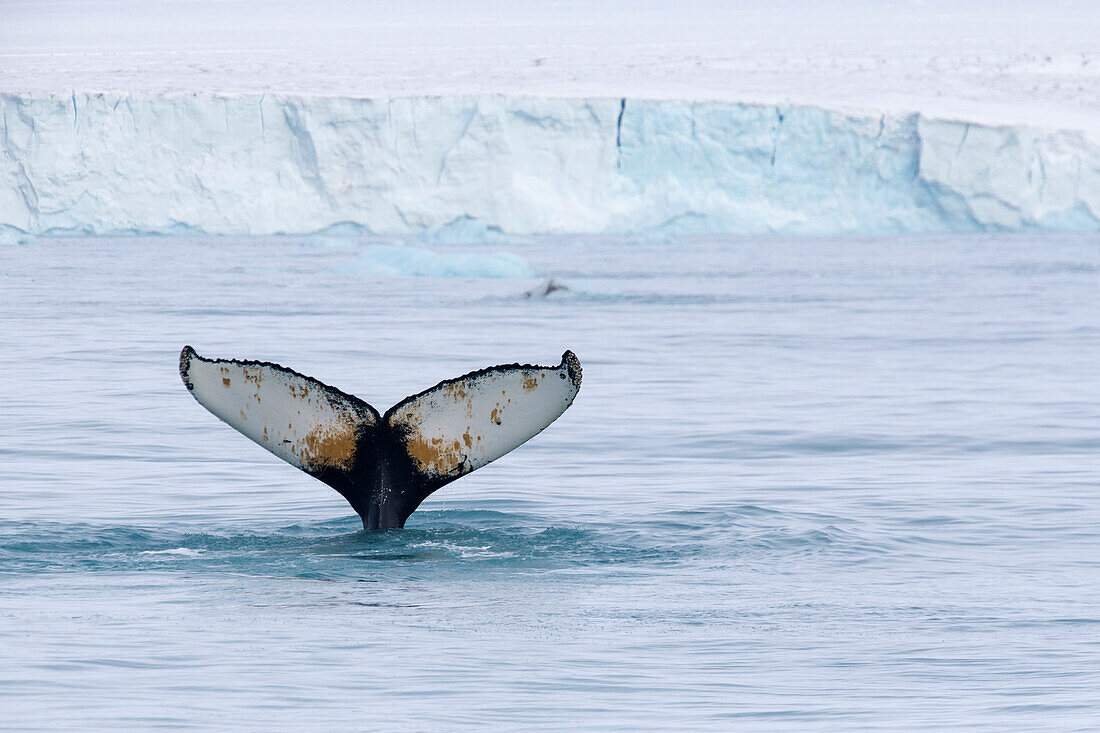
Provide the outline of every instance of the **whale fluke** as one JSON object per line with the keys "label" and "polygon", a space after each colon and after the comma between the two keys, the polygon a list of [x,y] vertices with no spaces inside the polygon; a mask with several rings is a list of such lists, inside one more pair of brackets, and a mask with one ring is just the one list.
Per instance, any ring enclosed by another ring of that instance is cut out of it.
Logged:
{"label": "whale fluke", "polygon": [[312,378],[270,362],[202,358],[188,345],[180,352],[179,371],[185,386],[202,406],[259,445],[337,490],[362,518],[364,529],[400,528],[425,498],[446,484],[501,457],[543,430],[570,406],[579,390],[583,371],[573,352],[566,351],[557,367],[512,364],[491,367],[448,380],[395,404],[383,416],[362,400]]}
{"label": "whale fluke", "polygon": [[570,291],[569,287],[556,281],[551,278],[528,291],[523,294],[526,299],[548,297],[551,293],[559,291]]}

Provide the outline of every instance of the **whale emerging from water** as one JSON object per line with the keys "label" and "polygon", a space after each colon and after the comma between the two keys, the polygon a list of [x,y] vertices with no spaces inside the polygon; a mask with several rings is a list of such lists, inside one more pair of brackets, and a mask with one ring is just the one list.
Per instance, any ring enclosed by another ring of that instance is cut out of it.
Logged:
{"label": "whale emerging from water", "polygon": [[582,376],[581,364],[571,351],[566,351],[557,367],[514,364],[490,367],[448,380],[397,403],[382,416],[368,403],[319,381],[273,363],[203,358],[187,345],[180,354],[179,371],[185,386],[203,407],[259,445],[335,489],[352,505],[368,530],[403,527],[410,514],[434,491],[506,454],[546,428],[571,405],[579,390]]}

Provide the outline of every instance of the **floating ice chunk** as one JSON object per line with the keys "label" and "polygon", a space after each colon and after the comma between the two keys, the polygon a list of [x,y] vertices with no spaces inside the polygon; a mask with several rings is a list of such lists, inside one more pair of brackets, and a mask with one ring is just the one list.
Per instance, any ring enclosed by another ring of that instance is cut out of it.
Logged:
{"label": "floating ice chunk", "polygon": [[491,227],[481,220],[472,217],[464,216],[443,225],[425,229],[420,236],[421,240],[427,243],[473,244],[480,243],[488,243],[500,241],[502,234],[498,227]]}
{"label": "floating ice chunk", "polygon": [[34,243],[35,238],[34,236],[16,229],[0,226],[0,246],[11,245],[22,245]]}
{"label": "floating ice chunk", "polygon": [[345,249],[352,249],[356,248],[357,244],[356,240],[348,237],[334,236],[323,234],[313,234],[303,240],[302,244],[306,247],[320,249],[332,249],[336,250]]}
{"label": "floating ice chunk", "polygon": [[337,272],[370,277],[454,277],[477,278],[533,278],[534,274],[524,260],[516,254],[505,252],[482,253],[438,252],[426,249],[393,245],[371,245],[354,260],[338,268]]}

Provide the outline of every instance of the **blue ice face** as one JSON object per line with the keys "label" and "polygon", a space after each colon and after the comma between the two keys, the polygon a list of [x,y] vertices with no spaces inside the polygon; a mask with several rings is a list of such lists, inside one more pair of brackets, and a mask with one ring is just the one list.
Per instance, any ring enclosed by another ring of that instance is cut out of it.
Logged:
{"label": "blue ice face", "polygon": [[250,95],[123,96],[74,94],[67,96],[0,95],[7,187],[0,187],[0,231],[261,234],[327,231],[422,234],[434,243],[469,242],[509,234],[584,233],[879,233],[1100,228],[1100,149],[1081,133],[1019,126],[1002,127],[928,119],[916,113],[845,112],[805,106],[613,99],[545,99],[502,97],[427,97],[381,100]]}

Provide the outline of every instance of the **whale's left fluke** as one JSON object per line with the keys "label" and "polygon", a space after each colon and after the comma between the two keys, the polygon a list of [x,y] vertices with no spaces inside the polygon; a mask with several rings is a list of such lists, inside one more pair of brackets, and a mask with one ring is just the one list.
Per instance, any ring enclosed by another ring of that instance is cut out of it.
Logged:
{"label": "whale's left fluke", "polygon": [[216,416],[279,457],[333,487],[347,499],[369,529],[402,527],[410,514],[435,490],[511,451],[544,429],[567,409],[579,391],[582,366],[571,351],[566,351],[557,367],[512,364],[487,368],[444,382],[398,403],[383,416],[367,403],[319,381],[273,363],[203,358],[187,345],[180,354],[179,370],[182,380],[195,399]]}

